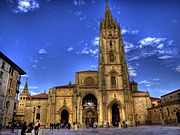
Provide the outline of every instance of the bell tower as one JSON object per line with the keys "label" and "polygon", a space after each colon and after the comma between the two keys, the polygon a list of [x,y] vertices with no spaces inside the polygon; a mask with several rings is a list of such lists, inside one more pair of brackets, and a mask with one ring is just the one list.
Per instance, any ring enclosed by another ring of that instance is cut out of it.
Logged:
{"label": "bell tower", "polygon": [[101,19],[100,26],[100,31],[99,48],[100,52],[99,53],[99,65],[98,69],[99,77],[99,89],[101,93],[101,97],[102,107],[99,112],[102,113],[102,118],[100,118],[100,122],[103,124],[107,123],[109,118],[108,117],[108,112],[107,108],[109,100],[109,95],[112,95],[112,93],[116,93],[118,98],[122,104],[121,106],[124,112],[123,118],[125,121],[126,117],[126,108],[125,110],[126,103],[126,99],[131,97],[130,96],[130,88],[128,70],[127,66],[126,61],[123,43],[120,27],[115,18],[113,18],[111,11],[108,4],[108,1],[106,0],[106,5],[103,19]]}

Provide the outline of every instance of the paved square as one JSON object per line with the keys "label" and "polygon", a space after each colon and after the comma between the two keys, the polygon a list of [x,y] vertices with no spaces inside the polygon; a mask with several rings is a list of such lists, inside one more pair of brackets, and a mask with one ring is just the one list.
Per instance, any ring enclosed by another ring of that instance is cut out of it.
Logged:
{"label": "paved square", "polygon": [[[91,128],[87,129],[80,129],[76,131],[73,129],[67,130],[69,129],[61,129],[57,130],[57,129],[52,130],[48,129],[43,129],[42,131],[42,135],[180,135],[180,127],[162,126],[141,126],[139,127],[131,127],[126,129],[124,128],[102,128],[96,129],[96,130]],[[13,135],[13,133],[5,132],[1,132],[1,135]],[[16,130],[16,134],[15,132],[14,135],[20,135]]]}

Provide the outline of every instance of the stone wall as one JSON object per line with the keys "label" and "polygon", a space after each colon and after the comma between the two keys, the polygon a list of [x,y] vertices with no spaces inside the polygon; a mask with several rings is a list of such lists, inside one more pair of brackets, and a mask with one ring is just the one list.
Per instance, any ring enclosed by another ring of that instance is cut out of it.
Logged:
{"label": "stone wall", "polygon": [[152,104],[148,93],[144,92],[133,92],[133,99],[134,105],[135,123],[138,124],[146,124],[148,119],[148,111],[147,109],[152,107]]}
{"label": "stone wall", "polygon": [[[4,61],[0,58],[0,125],[4,124],[3,123],[3,116],[5,112],[5,102],[7,89],[8,85],[9,75],[9,71],[10,65]],[[4,68],[3,65],[3,61],[4,63]]]}

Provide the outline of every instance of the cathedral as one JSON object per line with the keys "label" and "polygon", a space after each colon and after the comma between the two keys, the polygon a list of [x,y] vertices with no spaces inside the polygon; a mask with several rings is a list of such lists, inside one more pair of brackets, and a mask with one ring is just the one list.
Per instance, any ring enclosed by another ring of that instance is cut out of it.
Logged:
{"label": "cathedral", "polygon": [[28,89],[28,82],[26,82],[24,89],[20,95],[18,107],[18,111],[16,115],[16,121],[22,122],[25,121],[28,123],[37,121],[37,120],[41,123],[39,124],[49,127],[51,123],[77,123],[80,127],[84,127],[87,124],[91,125],[96,121],[100,127],[111,126],[119,126],[119,123],[123,123],[123,121],[127,121],[128,125],[132,126],[136,124],[146,124],[148,119],[148,108],[152,108],[152,101],[150,96],[148,92],[140,91],[138,89],[138,84],[134,81],[130,82],[126,60],[122,36],[120,26],[112,15],[107,1],[106,4],[104,18],[100,22],[99,56],[98,67],[98,71],[89,70],[81,71],[75,73],[75,82],[73,85],[70,81],[67,85],[62,86],[58,86],[50,88],[48,94],[42,93],[36,95],[30,96]]}

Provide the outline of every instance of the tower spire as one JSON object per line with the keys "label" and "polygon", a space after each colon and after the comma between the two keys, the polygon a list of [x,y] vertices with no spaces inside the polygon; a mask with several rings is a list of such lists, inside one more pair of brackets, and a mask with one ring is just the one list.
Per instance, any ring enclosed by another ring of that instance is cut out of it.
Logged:
{"label": "tower spire", "polygon": [[21,93],[28,93],[28,79],[27,77],[26,82],[24,86],[23,92]]}
{"label": "tower spire", "polygon": [[108,0],[106,0],[106,5],[104,15],[104,23],[106,27],[111,27],[115,24],[115,20],[113,18],[111,11],[109,7]]}

